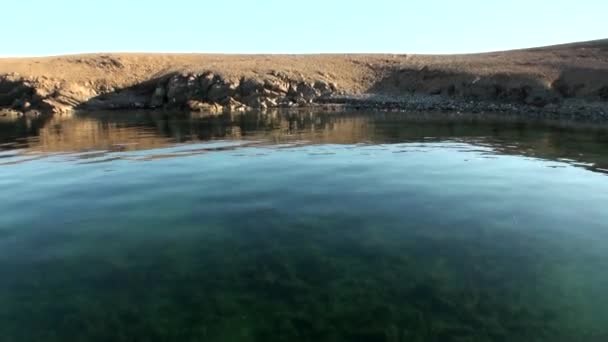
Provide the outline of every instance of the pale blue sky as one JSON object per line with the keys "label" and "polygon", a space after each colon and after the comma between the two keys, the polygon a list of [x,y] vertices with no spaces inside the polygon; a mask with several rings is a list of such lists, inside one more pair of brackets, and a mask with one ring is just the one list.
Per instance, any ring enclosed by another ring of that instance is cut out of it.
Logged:
{"label": "pale blue sky", "polygon": [[197,1],[193,0],[2,0],[2,40],[0,56],[48,55],[91,52],[201,52],[256,53],[376,52],[404,53],[455,53],[488,51],[528,47],[602,38],[608,38],[608,0],[459,0],[411,1],[401,0],[347,1],[313,0],[290,1],[270,0]]}

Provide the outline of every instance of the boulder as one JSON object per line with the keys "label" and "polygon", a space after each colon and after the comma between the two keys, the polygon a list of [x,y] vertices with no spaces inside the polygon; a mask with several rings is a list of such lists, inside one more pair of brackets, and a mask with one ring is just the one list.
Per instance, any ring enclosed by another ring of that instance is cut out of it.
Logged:
{"label": "boulder", "polygon": [[241,99],[242,103],[252,108],[256,108],[257,109],[262,107],[262,103],[264,102],[264,97],[260,94],[253,94],[248,96]]}
{"label": "boulder", "polygon": [[288,96],[294,98],[298,96],[298,83],[296,82],[291,82],[288,89]]}
{"label": "boulder", "polygon": [[238,79],[234,79],[232,80],[228,80],[224,81],[228,88],[231,92],[233,94],[237,94],[240,96],[239,92],[240,88],[240,80]]}
{"label": "boulder", "polygon": [[[321,95],[315,88],[313,84],[306,82],[301,82],[297,84],[295,90],[295,94],[294,98],[300,103],[299,99],[302,99],[309,103]],[[293,90],[293,84],[292,87]]]}
{"label": "boulder", "polygon": [[241,80],[240,87],[240,92],[243,97],[248,97],[255,94],[261,93],[264,89],[265,84],[261,81],[257,79],[253,78],[244,78]]}
{"label": "boulder", "polygon": [[166,88],[166,95],[169,103],[173,105],[179,105],[185,103],[188,99],[188,78],[184,75],[175,75],[169,79]]}
{"label": "boulder", "polygon": [[209,89],[207,96],[210,102],[220,103],[228,97],[232,95],[232,94],[231,90],[229,86],[223,83],[214,83]]}
{"label": "boulder", "polygon": [[211,85],[207,93],[206,98],[211,102],[220,103],[224,101],[228,98],[236,95],[240,96],[239,91],[240,81],[230,80],[225,80],[219,77],[215,77],[215,83]]}
{"label": "boulder", "polygon": [[216,81],[216,79],[215,75],[209,72],[207,72],[200,76],[199,81],[200,83],[201,91],[206,95],[211,87]]}
{"label": "boulder", "polygon": [[74,107],[86,102],[91,99],[98,95],[94,89],[74,82],[64,82],[57,90],[53,97],[54,100],[61,103]]}
{"label": "boulder", "polygon": [[[203,86],[203,84],[209,75],[180,74],[181,75],[175,75],[168,80],[165,91],[166,96],[163,96],[163,102],[165,101],[174,106],[184,106],[188,100],[204,100],[208,89]],[[156,103],[161,102],[157,98]]]}
{"label": "boulder", "polygon": [[327,82],[322,80],[319,80],[314,82],[313,87],[321,96],[327,96],[331,95],[335,92],[336,88],[331,85],[331,84]]}

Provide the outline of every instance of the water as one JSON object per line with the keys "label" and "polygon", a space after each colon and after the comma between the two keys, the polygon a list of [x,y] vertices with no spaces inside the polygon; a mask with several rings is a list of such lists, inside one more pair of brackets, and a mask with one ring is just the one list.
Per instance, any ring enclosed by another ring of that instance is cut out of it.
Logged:
{"label": "water", "polygon": [[227,115],[208,118],[142,112],[93,114],[74,117],[0,123],[0,330],[3,341],[607,341],[608,337],[608,132],[603,128],[588,128],[557,124],[448,115],[415,115],[399,113],[303,113]]}

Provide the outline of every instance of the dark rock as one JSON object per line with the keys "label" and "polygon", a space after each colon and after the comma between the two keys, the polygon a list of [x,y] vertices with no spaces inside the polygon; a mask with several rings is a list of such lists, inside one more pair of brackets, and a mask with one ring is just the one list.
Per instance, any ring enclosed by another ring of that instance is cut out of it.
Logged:
{"label": "dark rock", "polygon": [[251,78],[245,78],[241,80],[240,89],[241,94],[243,97],[247,97],[252,95],[261,93],[264,89],[264,83],[257,79]]}
{"label": "dark rock", "polygon": [[252,94],[245,97],[241,97],[241,102],[248,106],[252,107],[253,108],[259,108],[259,104],[261,103],[261,97],[263,97],[259,94]]}
{"label": "dark rock", "polygon": [[14,81],[8,81],[0,82],[4,91],[0,92],[0,106],[8,107],[11,106],[15,106],[16,101],[18,106],[28,99],[34,94],[34,90],[32,86],[25,82],[21,80]]}
{"label": "dark rock", "polygon": [[183,75],[175,75],[169,79],[166,88],[166,96],[170,104],[177,105],[185,103],[188,99],[188,80],[187,76]]}
{"label": "dark rock", "polygon": [[222,83],[215,83],[210,87],[208,92],[207,97],[209,101],[218,103],[224,100],[231,95],[232,95],[232,93],[230,89],[226,84]]}
{"label": "dark rock", "polygon": [[163,106],[167,99],[167,95],[164,86],[160,85],[155,89],[150,101],[150,106],[154,108]]}
{"label": "dark rock", "polygon": [[[176,75],[172,76],[167,83],[165,101],[171,105],[180,107],[185,105],[188,100],[203,100],[207,98],[209,89],[216,80],[216,78],[213,74],[207,73],[203,75],[186,74]],[[154,101],[157,105],[160,101],[160,94],[157,94],[157,99]]]}
{"label": "dark rock", "polygon": [[299,101],[301,99],[306,100],[304,101],[309,102],[311,101],[320,95],[320,93],[315,89],[313,84],[305,82],[300,82],[295,89],[295,94],[294,98]]}
{"label": "dark rock", "polygon": [[330,83],[320,80],[314,82],[313,87],[316,91],[318,93],[322,96],[328,96],[335,92],[336,87],[331,85]]}
{"label": "dark rock", "polygon": [[200,81],[201,92],[205,95],[207,94],[211,87],[216,81],[216,77],[213,73],[207,72],[200,76]]}
{"label": "dark rock", "polygon": [[288,96],[292,97],[292,98],[297,96],[298,94],[298,83],[296,82],[290,82],[290,85],[288,91]]}

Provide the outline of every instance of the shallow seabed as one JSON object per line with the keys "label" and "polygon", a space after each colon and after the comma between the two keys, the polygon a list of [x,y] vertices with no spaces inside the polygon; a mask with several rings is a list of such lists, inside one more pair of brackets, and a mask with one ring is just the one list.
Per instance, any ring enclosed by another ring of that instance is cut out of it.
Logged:
{"label": "shallow seabed", "polygon": [[342,113],[252,113],[211,117],[135,112],[125,113],[81,114],[72,118],[39,119],[0,123],[0,328],[2,341],[538,341],[608,341],[608,131],[602,127],[590,128],[513,119],[458,115],[348,112]]}

